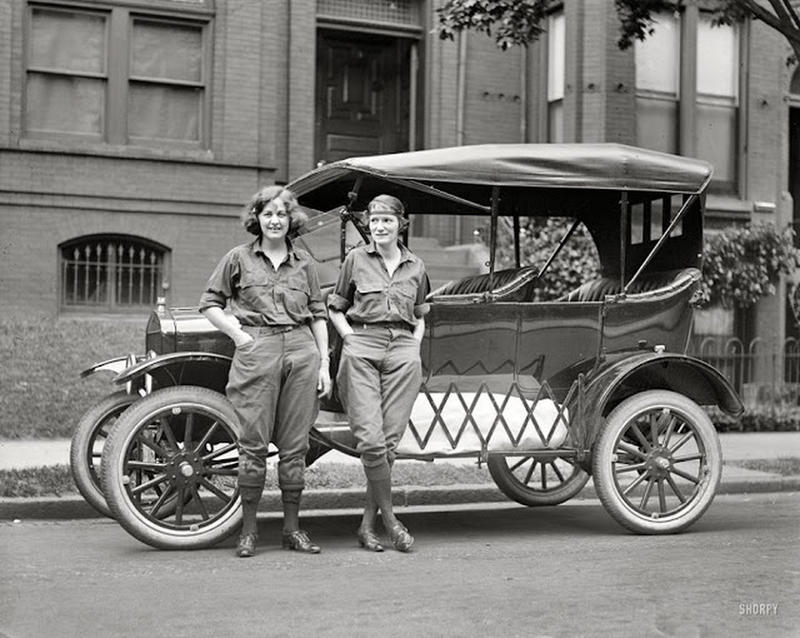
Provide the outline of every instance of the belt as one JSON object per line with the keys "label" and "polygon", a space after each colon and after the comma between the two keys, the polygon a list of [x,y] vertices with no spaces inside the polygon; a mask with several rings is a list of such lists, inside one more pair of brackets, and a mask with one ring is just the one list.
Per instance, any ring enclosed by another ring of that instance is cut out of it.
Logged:
{"label": "belt", "polygon": [[360,329],[364,330],[373,329],[395,329],[413,332],[413,327],[408,323],[401,321],[389,321],[385,322],[376,322],[370,323],[356,322],[351,324],[354,329]]}
{"label": "belt", "polygon": [[301,324],[294,324],[290,325],[260,326],[251,326],[245,325],[241,326],[242,330],[247,333],[253,335],[272,335],[286,333],[301,327]]}

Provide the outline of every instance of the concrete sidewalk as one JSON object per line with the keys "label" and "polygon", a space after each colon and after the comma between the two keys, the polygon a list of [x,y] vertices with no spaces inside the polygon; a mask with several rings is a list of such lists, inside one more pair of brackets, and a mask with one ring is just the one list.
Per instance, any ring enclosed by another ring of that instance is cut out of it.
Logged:
{"label": "concrete sidewalk", "polygon": [[[720,435],[724,461],[721,484],[717,494],[725,494],[788,491],[800,491],[800,476],[786,476],[736,467],[735,462],[746,460],[800,457],[800,432],[771,432],[767,433],[724,433]],[[24,498],[0,498],[0,520],[84,518],[101,516],[78,495],[67,495],[62,497]],[[431,487],[398,486],[394,491],[397,506],[428,506],[507,501],[506,497],[492,484]],[[69,464],[69,440],[0,440],[0,470]],[[363,487],[342,490],[312,489],[304,493],[304,510],[358,509],[363,501]],[[315,464],[358,463],[358,459],[333,451],[320,458]],[[280,496],[278,492],[266,491],[261,503],[261,511],[272,512],[280,509]],[[591,481],[576,498],[596,498]],[[474,459],[441,459],[435,463],[475,463]]]}

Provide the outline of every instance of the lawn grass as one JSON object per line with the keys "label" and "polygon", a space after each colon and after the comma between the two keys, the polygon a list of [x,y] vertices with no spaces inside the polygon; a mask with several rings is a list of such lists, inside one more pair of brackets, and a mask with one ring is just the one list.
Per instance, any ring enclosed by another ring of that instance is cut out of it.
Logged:
{"label": "lawn grass", "polygon": [[[421,487],[478,484],[494,484],[485,465],[479,467],[475,464],[457,464],[445,462],[423,463],[401,461],[395,464],[393,472],[393,485]],[[67,465],[9,470],[0,470],[0,497],[10,498],[25,497],[63,496],[78,494]],[[325,463],[308,467],[306,474],[306,489],[337,489],[362,488],[364,484],[363,471],[358,463]],[[732,461],[729,465],[785,476],[800,476],[800,457],[786,457],[774,459]],[[265,490],[278,490],[274,467],[270,465]]]}
{"label": "lawn grass", "polygon": [[20,321],[0,320],[0,357],[4,363],[4,370],[0,378],[0,439],[70,437],[81,415],[94,403],[117,388],[111,384],[111,375],[106,372],[80,378],[80,372],[94,363],[131,352],[143,354],[146,316],[128,318],[50,319]]}
{"label": "lawn grass", "polygon": [[775,459],[763,459],[741,460],[730,463],[730,465],[746,469],[771,473],[778,474],[782,476],[796,476],[800,475],[800,458],[796,457],[780,457]]}
{"label": "lawn grass", "polygon": [[[6,470],[0,470],[0,497],[11,498],[21,497],[62,496],[78,493],[67,465]],[[448,485],[489,484],[493,482],[485,465],[479,467],[475,464],[399,462],[394,467],[393,484],[419,487]],[[361,488],[366,484],[360,463],[326,463],[310,466],[306,472],[306,489],[338,489]],[[278,490],[278,485],[274,464],[270,463],[265,490]]]}

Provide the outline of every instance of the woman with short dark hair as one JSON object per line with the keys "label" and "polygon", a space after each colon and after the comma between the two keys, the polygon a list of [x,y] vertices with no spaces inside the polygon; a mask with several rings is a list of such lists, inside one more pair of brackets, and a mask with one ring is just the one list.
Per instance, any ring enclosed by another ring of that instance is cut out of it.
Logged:
{"label": "woman with short dark hair", "polygon": [[399,234],[408,223],[402,202],[390,195],[379,195],[368,204],[368,213],[371,244],[352,250],[345,258],[336,287],[328,297],[329,319],[343,339],[337,384],[357,446],[367,480],[366,503],[358,535],[359,544],[369,551],[384,551],[375,529],[378,511],[395,549],[408,552],[415,540],[393,512],[391,492],[391,470],[397,445],[405,431],[422,379],[420,347],[425,328],[424,317],[429,308],[425,301],[429,286],[424,264],[399,241]]}
{"label": "woman with short dark hair", "polygon": [[[284,515],[282,544],[284,548],[310,553],[319,553],[320,549],[299,526],[300,495],[304,487],[305,458],[309,445],[309,432],[318,414],[318,396],[329,393],[331,384],[329,371],[326,314],[315,263],[307,252],[293,246],[289,238],[301,229],[307,218],[290,191],[280,186],[269,186],[256,193],[243,211],[242,222],[247,231],[257,236],[254,241],[235,247],[224,256],[212,274],[201,298],[200,309],[213,325],[232,339],[236,347],[225,392],[236,411],[239,421],[239,460],[238,483],[242,500],[243,522],[236,553],[240,557],[254,556],[257,536],[257,510],[265,482],[268,446],[272,441],[278,449],[278,480],[281,491]],[[232,314],[223,313],[228,305]]]}

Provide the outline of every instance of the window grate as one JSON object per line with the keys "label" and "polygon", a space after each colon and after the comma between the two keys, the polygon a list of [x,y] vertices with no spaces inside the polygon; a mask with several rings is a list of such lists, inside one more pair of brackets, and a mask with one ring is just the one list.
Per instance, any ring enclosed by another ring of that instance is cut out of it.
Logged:
{"label": "window grate", "polygon": [[327,17],[344,18],[365,21],[393,24],[412,25],[417,26],[421,25],[420,5],[417,0],[317,0],[317,15],[322,15]]}
{"label": "window grate", "polygon": [[106,238],[94,238],[71,243],[61,249],[61,309],[87,308],[111,311],[120,311],[151,307],[155,304],[162,284],[164,271],[164,251],[134,239]]}

